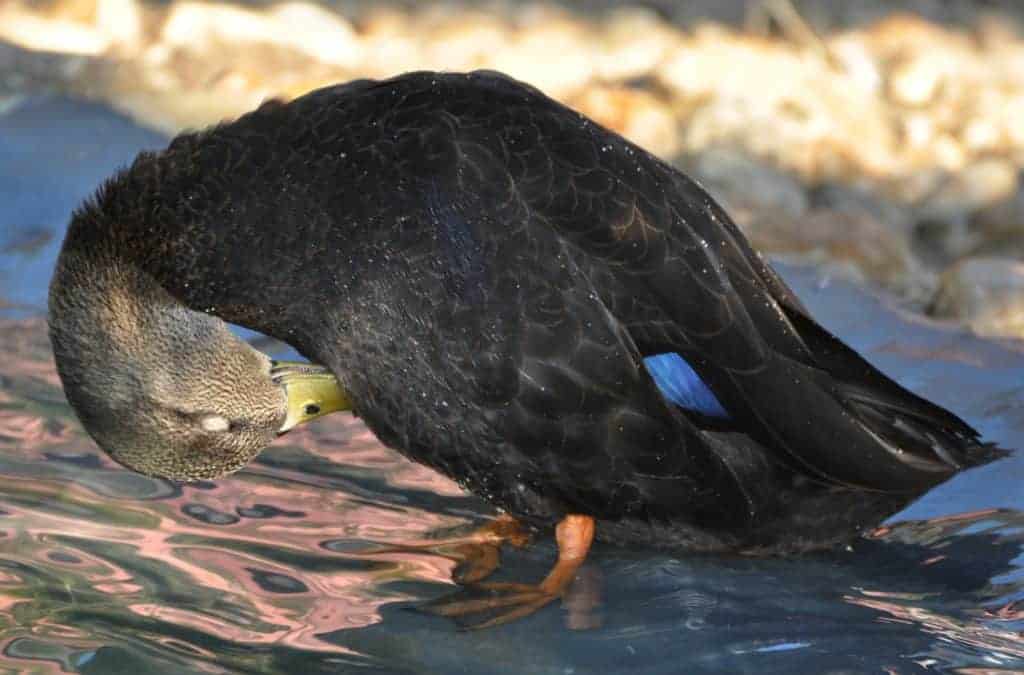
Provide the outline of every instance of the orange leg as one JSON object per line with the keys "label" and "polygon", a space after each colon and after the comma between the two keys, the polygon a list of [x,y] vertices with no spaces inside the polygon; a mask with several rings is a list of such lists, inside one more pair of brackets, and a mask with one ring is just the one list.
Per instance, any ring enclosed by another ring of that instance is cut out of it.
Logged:
{"label": "orange leg", "polygon": [[437,555],[451,560],[457,563],[452,575],[454,582],[462,584],[479,582],[494,572],[500,564],[500,547],[506,542],[519,549],[529,543],[530,535],[517,520],[506,514],[502,514],[483,526],[463,536],[420,543],[384,546],[363,551],[358,555],[373,556],[400,553],[423,553]]}
{"label": "orange leg", "polygon": [[530,541],[530,535],[517,520],[506,514],[502,515],[471,534],[468,540],[456,543],[448,557],[458,563],[452,573],[453,581],[460,584],[476,583],[491,575],[500,564],[500,549],[503,544],[507,543],[517,548],[525,547]]}
{"label": "orange leg", "polygon": [[503,624],[530,615],[562,595],[572,582],[585,559],[593,540],[595,524],[592,517],[581,515],[568,515],[556,526],[556,539],[559,551],[557,562],[543,581],[536,585],[515,583],[489,582],[476,584],[472,590],[478,595],[480,590],[488,593],[486,597],[461,598],[465,593],[460,593],[430,603],[424,610],[438,615],[459,618],[477,614],[487,615],[481,621],[460,621],[464,629],[480,629]]}

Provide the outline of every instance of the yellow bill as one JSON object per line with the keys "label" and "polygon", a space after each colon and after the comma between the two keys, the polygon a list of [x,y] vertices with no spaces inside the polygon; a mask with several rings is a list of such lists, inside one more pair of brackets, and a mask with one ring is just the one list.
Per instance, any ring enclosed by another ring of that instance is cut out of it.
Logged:
{"label": "yellow bill", "polygon": [[322,366],[310,363],[274,360],[271,371],[271,377],[284,387],[287,397],[287,416],[279,432],[284,433],[298,425],[333,412],[351,410],[352,404],[347,394],[341,387],[335,376]]}

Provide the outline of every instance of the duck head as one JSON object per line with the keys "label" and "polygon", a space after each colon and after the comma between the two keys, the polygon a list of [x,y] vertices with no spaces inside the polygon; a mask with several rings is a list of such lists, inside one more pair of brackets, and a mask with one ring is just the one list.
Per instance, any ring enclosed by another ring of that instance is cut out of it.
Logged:
{"label": "duck head", "polygon": [[274,361],[234,335],[220,318],[182,306],[142,270],[111,256],[64,248],[50,288],[50,334],[58,370],[68,399],[88,433],[111,458],[128,468],[147,475],[185,481],[217,478],[241,469],[278,436],[304,422],[338,410],[352,408],[336,378],[322,366],[304,363]]}

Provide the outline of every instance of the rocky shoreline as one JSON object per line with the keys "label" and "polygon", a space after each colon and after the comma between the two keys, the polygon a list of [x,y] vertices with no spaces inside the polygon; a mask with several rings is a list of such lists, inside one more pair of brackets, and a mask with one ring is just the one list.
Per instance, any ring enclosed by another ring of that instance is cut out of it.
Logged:
{"label": "rocky shoreline", "polygon": [[1024,32],[1014,17],[979,11],[969,25],[943,25],[912,14],[897,14],[825,32],[813,30],[789,3],[762,1],[767,23],[744,28],[711,22],[680,24],[653,8],[622,7],[584,14],[553,5],[433,5],[411,8],[358,3],[334,8],[292,1],[264,7],[185,1],[156,5],[127,0],[61,0],[0,3],[0,115],[27,93],[55,90],[102,100],[153,127],[171,133],[233,117],[274,96],[293,97],[320,85],[361,77],[385,77],[412,69],[499,69],[535,85],[688,171],[719,197],[758,247],[775,255],[822,262],[894,292],[917,310],[963,322],[983,335],[1024,338]]}

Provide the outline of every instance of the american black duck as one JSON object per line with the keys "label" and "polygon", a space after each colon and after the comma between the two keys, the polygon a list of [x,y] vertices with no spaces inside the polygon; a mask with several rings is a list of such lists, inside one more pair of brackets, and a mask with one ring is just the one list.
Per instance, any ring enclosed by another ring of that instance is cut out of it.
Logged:
{"label": "american black duck", "polygon": [[[964,421],[895,384],[818,324],[707,193],[675,168],[536,90],[497,73],[446,74],[419,72],[384,81],[359,81],[318,90],[289,103],[271,102],[231,123],[179,136],[162,152],[142,153],[73,215],[50,289],[50,327],[56,362],[69,400],[89,433],[114,459],[139,472],[181,480],[213,478],[240,469],[277,435],[308,418],[349,407],[388,445],[458,481],[512,517],[535,528],[556,528],[561,555],[551,575],[538,587],[506,586],[498,622],[526,613],[554,597],[572,577],[595,536],[616,543],[708,552],[790,553],[845,543],[958,471],[997,456]],[[231,335],[222,320],[247,326],[287,342],[317,365],[276,363]],[[455,614],[481,609],[480,603],[454,603],[438,611]]]}

